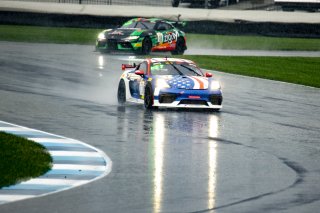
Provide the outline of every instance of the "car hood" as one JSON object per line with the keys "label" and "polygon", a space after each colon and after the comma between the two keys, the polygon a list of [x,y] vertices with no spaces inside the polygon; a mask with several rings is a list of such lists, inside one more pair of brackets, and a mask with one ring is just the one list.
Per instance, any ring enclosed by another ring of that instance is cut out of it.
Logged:
{"label": "car hood", "polygon": [[105,32],[106,37],[110,39],[121,39],[125,38],[129,36],[135,35],[136,36],[140,35],[143,31],[143,30],[136,28],[117,28],[119,29],[115,29],[108,31]]}
{"label": "car hood", "polygon": [[171,88],[180,89],[196,90],[197,89],[203,90],[204,89],[208,89],[209,85],[209,79],[205,77],[199,76],[164,76],[163,78]]}

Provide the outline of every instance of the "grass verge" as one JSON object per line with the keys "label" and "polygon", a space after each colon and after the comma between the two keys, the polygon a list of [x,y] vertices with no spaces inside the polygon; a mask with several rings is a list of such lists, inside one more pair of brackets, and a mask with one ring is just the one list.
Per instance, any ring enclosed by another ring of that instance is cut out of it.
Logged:
{"label": "grass verge", "polygon": [[193,47],[208,49],[208,48],[223,49],[248,50],[254,50],[293,51],[320,51],[320,39],[300,38],[271,37],[261,36],[239,36],[217,35],[195,34],[187,34],[187,42],[189,47],[195,46]]}
{"label": "grass verge", "polygon": [[4,132],[0,132],[0,188],[18,183],[21,181],[40,176],[46,172],[51,169],[52,159],[49,154],[43,146],[39,144],[21,137],[10,134]]}
{"label": "grass verge", "polygon": [[[316,51],[320,50],[320,39],[290,38],[267,37],[263,36],[237,36],[215,35],[191,34],[187,34],[187,42],[189,47],[194,46],[200,48],[238,49],[239,50],[243,49],[250,50],[284,50],[307,51]],[[0,40],[7,41],[41,42],[46,43],[77,44],[81,44],[94,45],[98,34],[102,29],[67,28],[55,27],[22,26],[12,25],[0,25]]]}
{"label": "grass verge", "polygon": [[182,57],[194,61],[202,68],[230,73],[262,78],[286,82],[305,85],[320,88],[320,58],[304,57],[264,57],[230,56],[189,56],[187,55]]}

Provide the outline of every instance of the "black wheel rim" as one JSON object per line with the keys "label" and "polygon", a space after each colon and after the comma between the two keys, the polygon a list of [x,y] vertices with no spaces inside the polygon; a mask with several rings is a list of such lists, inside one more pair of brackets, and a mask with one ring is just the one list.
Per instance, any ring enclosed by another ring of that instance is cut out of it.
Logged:
{"label": "black wheel rim", "polygon": [[150,53],[151,49],[150,40],[147,38],[146,38],[143,43],[142,52],[142,53],[147,55],[148,54]]}

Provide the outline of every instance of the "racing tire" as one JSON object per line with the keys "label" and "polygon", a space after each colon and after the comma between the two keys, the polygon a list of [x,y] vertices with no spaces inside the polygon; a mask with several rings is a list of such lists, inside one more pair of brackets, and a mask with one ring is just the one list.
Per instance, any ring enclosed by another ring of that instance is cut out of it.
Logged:
{"label": "racing tire", "polygon": [[151,51],[152,47],[152,42],[150,38],[148,37],[146,37],[143,41],[142,43],[141,52],[142,55],[149,55]]}
{"label": "racing tire", "polygon": [[154,98],[152,90],[150,85],[148,85],[145,87],[144,102],[144,107],[147,109],[151,109],[155,107],[153,107],[154,99]]}
{"label": "racing tire", "polygon": [[125,104],[126,100],[126,92],[125,83],[122,79],[119,83],[118,87],[118,91],[117,95],[118,103],[122,105]]}
{"label": "racing tire", "polygon": [[171,52],[173,56],[174,55],[183,55],[185,50],[185,42],[183,38],[181,37],[179,37],[177,41],[175,50],[174,50]]}
{"label": "racing tire", "polygon": [[180,2],[180,0],[172,0],[171,3],[172,3],[172,7],[178,7]]}

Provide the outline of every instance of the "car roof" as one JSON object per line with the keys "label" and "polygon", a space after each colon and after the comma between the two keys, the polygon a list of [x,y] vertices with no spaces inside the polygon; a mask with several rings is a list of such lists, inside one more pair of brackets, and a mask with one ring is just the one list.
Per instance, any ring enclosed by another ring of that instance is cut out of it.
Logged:
{"label": "car roof", "polygon": [[174,62],[181,62],[179,63],[183,62],[191,64],[195,64],[196,63],[190,60],[177,58],[169,58],[165,57],[167,58],[153,58],[145,59],[146,61],[150,60],[148,61],[152,63],[163,62],[167,61]]}
{"label": "car roof", "polygon": [[155,22],[153,23],[160,22],[168,22],[167,20],[156,18],[136,18],[128,20],[129,23],[129,21],[136,22]]}

